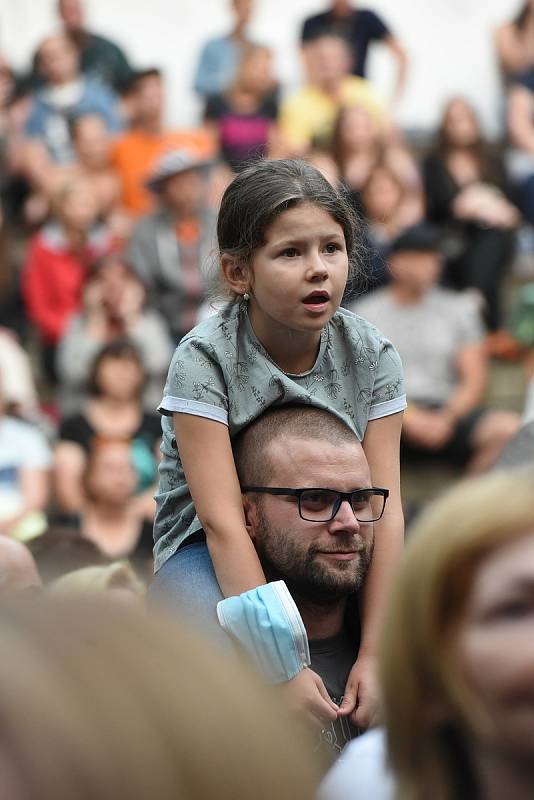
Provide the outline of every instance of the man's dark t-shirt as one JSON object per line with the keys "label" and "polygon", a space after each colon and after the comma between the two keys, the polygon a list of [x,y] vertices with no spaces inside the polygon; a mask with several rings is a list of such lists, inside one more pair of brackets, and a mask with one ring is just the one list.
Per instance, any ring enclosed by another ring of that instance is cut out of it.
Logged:
{"label": "man's dark t-shirt", "polygon": [[392,34],[382,19],[373,11],[366,9],[355,9],[351,14],[340,17],[329,11],[310,17],[304,21],[300,40],[304,43],[313,39],[324,33],[334,33],[342,37],[349,43],[353,57],[353,74],[364,78],[366,74],[366,63],[369,45],[374,41],[382,41]]}
{"label": "man's dark t-shirt", "polygon": [[[323,640],[310,640],[311,669],[321,677],[330,696],[335,703],[341,704],[349,674],[357,658],[359,647],[359,636],[356,625],[348,625],[350,616],[357,621],[357,611],[351,607],[347,614],[347,623],[343,629],[338,635]],[[339,717],[335,722],[331,723],[321,731],[320,742],[317,748],[333,759],[337,758],[348,742],[353,738],[358,735],[359,731],[347,717]]]}

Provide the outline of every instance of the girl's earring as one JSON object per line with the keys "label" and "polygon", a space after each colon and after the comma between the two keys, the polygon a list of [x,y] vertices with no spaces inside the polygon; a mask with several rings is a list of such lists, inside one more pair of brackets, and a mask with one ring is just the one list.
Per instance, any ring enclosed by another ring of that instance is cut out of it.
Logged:
{"label": "girl's earring", "polygon": [[242,296],[243,300],[248,301],[249,299],[249,294],[246,292],[244,292]]}

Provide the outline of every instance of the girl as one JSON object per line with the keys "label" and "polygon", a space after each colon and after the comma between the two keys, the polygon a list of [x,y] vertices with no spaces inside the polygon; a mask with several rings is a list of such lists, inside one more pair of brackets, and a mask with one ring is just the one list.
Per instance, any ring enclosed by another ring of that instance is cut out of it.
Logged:
{"label": "girl", "polygon": [[359,701],[355,724],[368,724],[374,709],[372,682],[376,636],[384,597],[402,540],[403,523],[399,487],[399,440],[404,399],[401,364],[393,347],[371,324],[339,307],[348,276],[355,269],[356,221],[343,195],[312,166],[300,161],[283,160],[257,163],[240,172],[224,193],[218,218],[218,240],[222,275],[232,298],[223,310],[192,330],[180,343],[172,360],[160,410],[163,415],[163,441],[155,529],[155,594],[170,598],[189,614],[197,614],[201,605],[214,620],[217,601],[258,587],[266,580],[245,526],[240,489],[232,456],[231,437],[271,405],[308,402],[342,417],[363,443],[375,484],[389,488],[392,503],[377,527],[374,554],[365,592],[363,626],[359,658],[348,682],[343,711],[351,714]]}

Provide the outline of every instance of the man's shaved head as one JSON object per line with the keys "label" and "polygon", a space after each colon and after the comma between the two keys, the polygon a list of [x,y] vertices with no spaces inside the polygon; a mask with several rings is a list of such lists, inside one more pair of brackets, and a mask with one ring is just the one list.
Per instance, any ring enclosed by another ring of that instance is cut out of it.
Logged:
{"label": "man's shaved head", "polygon": [[4,597],[27,588],[41,585],[41,580],[33,557],[25,545],[4,535],[0,535],[0,597]]}
{"label": "man's shaved head", "polygon": [[[329,520],[310,522],[302,518],[295,497],[291,495],[274,495],[250,490],[244,494],[244,506],[247,529],[268,580],[284,580],[293,596],[318,606],[344,603],[347,597],[358,591],[367,572],[373,547],[373,523],[360,523],[349,503],[341,503],[336,514]],[[350,492],[371,486],[371,477],[363,448],[354,432],[339,418],[328,411],[309,406],[286,406],[269,411],[260,417],[238,436],[234,444],[234,454],[241,485],[305,488],[319,487],[342,492]]]}
{"label": "man's shaved head", "polygon": [[290,437],[294,439],[326,441],[337,446],[357,443],[357,438],[354,432],[338,417],[329,411],[306,405],[288,405],[271,409],[259,417],[235,437],[233,444],[234,458],[241,485],[267,485],[272,475],[272,464],[269,451],[273,442]]}

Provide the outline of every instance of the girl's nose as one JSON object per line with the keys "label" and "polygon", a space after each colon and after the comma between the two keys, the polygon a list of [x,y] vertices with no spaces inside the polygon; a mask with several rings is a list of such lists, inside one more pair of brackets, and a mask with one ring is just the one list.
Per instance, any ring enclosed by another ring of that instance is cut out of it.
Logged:
{"label": "girl's nose", "polygon": [[318,278],[325,279],[328,275],[328,268],[323,259],[320,253],[310,254],[307,266],[308,278]]}

